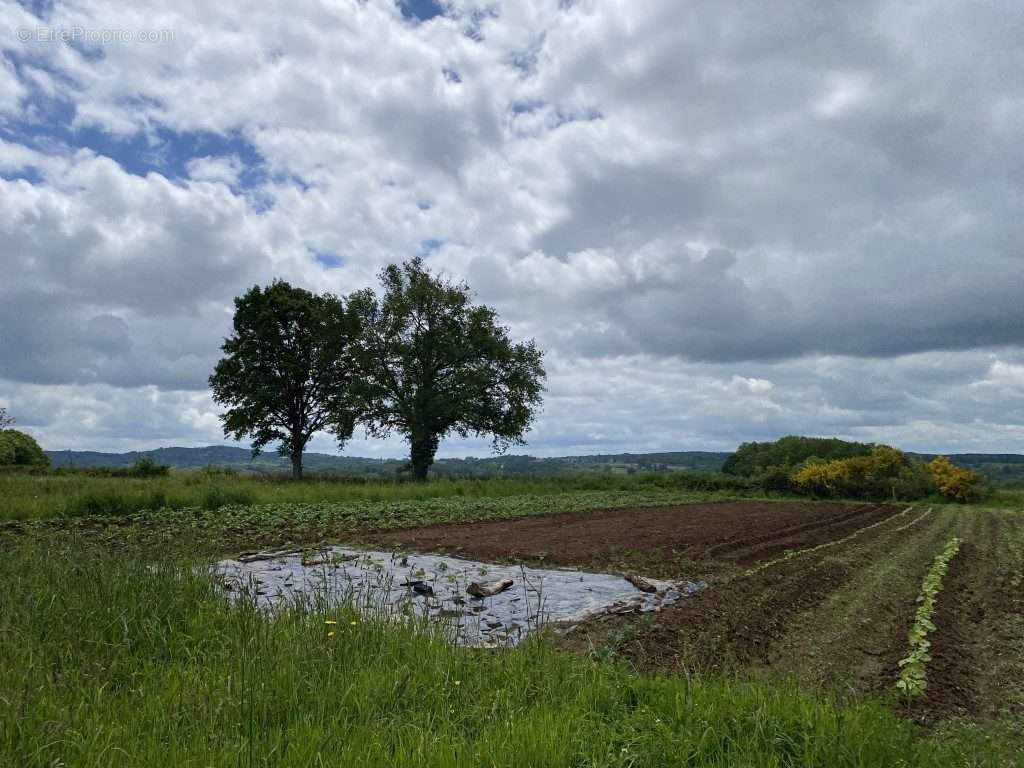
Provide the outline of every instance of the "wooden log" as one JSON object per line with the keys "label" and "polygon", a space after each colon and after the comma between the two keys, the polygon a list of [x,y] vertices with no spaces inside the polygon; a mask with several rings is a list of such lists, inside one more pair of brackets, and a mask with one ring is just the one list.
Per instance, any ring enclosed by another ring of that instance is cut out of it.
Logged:
{"label": "wooden log", "polygon": [[624,578],[635,587],[642,592],[650,594],[656,593],[658,589],[655,585],[636,574],[627,574]]}

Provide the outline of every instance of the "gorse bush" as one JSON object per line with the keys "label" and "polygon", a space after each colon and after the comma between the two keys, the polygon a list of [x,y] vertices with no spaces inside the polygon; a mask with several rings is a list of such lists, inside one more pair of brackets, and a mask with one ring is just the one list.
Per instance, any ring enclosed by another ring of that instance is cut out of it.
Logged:
{"label": "gorse bush", "polygon": [[918,498],[934,492],[934,486],[928,482],[928,475],[923,466],[911,463],[900,450],[887,446],[875,445],[867,455],[825,461],[815,458],[809,459],[790,475],[792,486],[799,492],[816,496],[881,500],[889,497],[908,498]]}
{"label": "gorse bush", "polygon": [[935,493],[936,489],[930,474],[922,465],[911,461],[899,450],[889,446],[845,441],[833,438],[816,438],[789,436],[774,442],[745,443],[725,462],[723,473],[746,478],[766,493],[784,493],[817,497],[883,500],[888,498],[911,499],[923,498]]}
{"label": "gorse bush", "polygon": [[956,466],[946,456],[938,456],[926,466],[936,486],[943,497],[949,500],[960,502],[967,502],[978,498],[981,494],[982,476],[969,470]]}

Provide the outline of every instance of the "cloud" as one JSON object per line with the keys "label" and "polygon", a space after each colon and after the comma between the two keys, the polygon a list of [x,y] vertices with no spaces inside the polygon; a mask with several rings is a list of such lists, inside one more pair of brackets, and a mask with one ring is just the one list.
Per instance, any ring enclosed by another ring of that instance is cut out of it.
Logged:
{"label": "cloud", "polygon": [[[538,455],[676,450],[730,450],[744,440],[769,440],[785,434],[837,435],[849,439],[890,442],[917,451],[1017,451],[1024,436],[1024,389],[1016,378],[1024,367],[1024,354],[999,357],[988,351],[962,352],[952,364],[945,353],[925,353],[887,361],[837,357],[769,363],[713,364],[650,356],[564,358],[553,354],[548,359],[549,380],[543,411],[529,438],[528,452]],[[108,384],[29,384],[0,380],[0,402],[49,448],[131,450],[160,445],[208,445],[222,441],[217,411],[207,392],[154,386],[114,387]],[[348,454],[401,457],[406,450],[400,438],[367,441],[359,432],[345,449]],[[444,444],[440,455],[484,455],[490,450],[486,440],[450,441]],[[318,435],[311,450],[332,452],[336,448],[329,435]],[[981,386],[977,382],[994,378],[997,383]],[[1010,381],[999,380],[1009,368]]]}
{"label": "cloud", "polygon": [[[471,284],[519,336],[537,337],[555,370],[535,442],[539,449],[723,444],[795,431],[891,436],[896,442],[982,445],[982,424],[1001,447],[1022,446],[1015,425],[1024,316],[1020,290],[1024,162],[1019,11],[1014,3],[799,2],[769,14],[746,2],[607,4],[595,0],[415,3],[302,0],[259,4],[55,2],[37,17],[27,5],[0,0],[0,10],[14,29],[132,30],[133,40],[64,43],[0,36],[0,261],[0,378],[22,391],[60,393],[87,413],[103,413],[106,388],[200,396],[230,321],[231,298],[251,285],[280,276],[314,289],[344,292],[369,285],[383,264],[426,252],[429,264]],[[47,434],[109,445],[135,438],[95,427],[84,417]],[[172,419],[162,440],[199,434]],[[984,393],[1006,404],[1006,422],[992,413]],[[138,32],[169,32],[142,42]]]}
{"label": "cloud", "polygon": [[232,186],[236,185],[243,168],[241,159],[236,155],[224,157],[207,156],[193,159],[188,161],[187,165],[189,177],[198,181],[220,182]]}

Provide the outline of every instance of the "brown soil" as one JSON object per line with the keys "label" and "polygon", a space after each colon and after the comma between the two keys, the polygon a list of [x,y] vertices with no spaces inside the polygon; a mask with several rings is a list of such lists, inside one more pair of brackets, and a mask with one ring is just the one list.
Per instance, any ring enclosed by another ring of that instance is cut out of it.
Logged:
{"label": "brown soil", "polygon": [[972,574],[977,572],[979,564],[976,560],[980,553],[972,544],[965,542],[956,556],[950,563],[932,620],[937,628],[931,637],[931,659],[927,667],[927,690],[910,708],[910,713],[918,719],[925,722],[947,716],[962,716],[979,712],[981,703],[978,687],[980,670],[974,668],[975,655],[972,651],[972,634],[969,627],[984,622],[985,606],[974,592]]}
{"label": "brown soil", "polygon": [[834,548],[783,561],[749,576],[749,565],[837,540],[902,511],[898,506],[752,502],[732,502],[657,508],[617,510],[463,525],[445,525],[373,535],[368,542],[380,546],[442,552],[486,560],[517,560],[552,565],[640,571],[648,575],[710,580],[713,587],[641,622],[630,616],[607,616],[580,626],[564,642],[581,649],[614,645],[614,651],[643,669],[738,670],[769,666],[776,645],[796,617],[811,610],[851,579],[886,546],[878,543],[889,526],[881,526],[840,547],[845,557],[829,557]]}
{"label": "brown soil", "polygon": [[372,545],[441,552],[492,561],[517,561],[559,566],[623,569],[636,568],[651,576],[711,578],[741,570],[742,566],[772,558],[789,550],[802,549],[843,536],[899,510],[888,506],[743,501],[601,511],[585,514],[568,514],[469,524],[449,524],[369,535],[363,541]]}
{"label": "brown soil", "polygon": [[[625,619],[617,617],[594,622],[577,630],[573,644],[592,647],[606,645],[609,641],[626,636],[632,638],[614,650],[643,670],[682,669],[701,671],[742,670],[770,668],[779,641],[784,638],[795,618],[812,610],[834,592],[857,577],[867,563],[880,556],[889,535],[886,526],[880,526],[841,546],[843,557],[834,556],[835,550],[828,549],[783,561],[749,575],[741,572],[661,613],[640,632],[629,633]],[[816,529],[809,546],[837,539],[899,510],[894,507],[874,507],[852,518],[837,517],[833,525]]]}
{"label": "brown soil", "polygon": [[952,718],[994,718],[1002,713],[1019,717],[1024,709],[1024,597],[1010,579],[1021,566],[1017,555],[1006,547],[1013,539],[1012,525],[1019,530],[1020,520],[1000,519],[1000,512],[976,513],[963,532],[965,541],[945,576],[933,619],[936,629],[930,638],[932,658],[927,667],[927,690],[909,709],[909,714],[926,723]]}
{"label": "brown soil", "polygon": [[808,611],[794,617],[788,624],[785,636],[776,646],[770,667],[772,672],[791,676],[808,686],[891,695],[894,690],[899,660],[907,654],[907,632],[914,613],[922,579],[937,552],[952,533],[954,521],[946,515],[915,511],[885,527],[881,534],[874,536],[869,532],[843,546],[830,549],[827,557],[857,571],[856,575]]}

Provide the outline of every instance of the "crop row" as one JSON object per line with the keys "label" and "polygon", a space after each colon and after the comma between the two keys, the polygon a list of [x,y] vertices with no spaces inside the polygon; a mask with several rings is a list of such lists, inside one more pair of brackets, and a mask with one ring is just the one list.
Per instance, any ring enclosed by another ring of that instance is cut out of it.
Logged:
{"label": "crop row", "polygon": [[926,665],[931,659],[930,653],[931,643],[927,637],[937,628],[932,620],[938,598],[950,563],[960,549],[961,539],[954,537],[947,544],[941,553],[937,556],[925,577],[917,601],[918,605],[913,624],[908,634],[909,654],[899,662],[900,671],[896,685],[897,689],[909,698],[918,696],[926,690],[927,682]]}
{"label": "crop row", "polygon": [[[199,540],[215,550],[219,541],[233,540],[247,531],[261,532],[273,531],[298,537],[319,535],[317,530],[328,530],[333,534],[388,530],[444,523],[477,522],[548,514],[705,501],[714,498],[728,498],[728,494],[674,490],[645,489],[641,491],[573,491],[566,493],[487,497],[443,497],[409,500],[255,504],[228,504],[216,510],[197,508],[172,509],[166,508],[131,515],[103,518],[94,516],[61,521],[61,528],[103,530],[120,540],[132,538],[171,544],[176,541]],[[50,521],[25,521],[19,524],[24,529],[46,528]]]}
{"label": "crop row", "polygon": [[797,557],[803,556],[846,543],[882,525],[901,518],[911,512],[914,507],[908,507],[907,509],[858,529],[846,536],[839,539],[825,542],[808,548],[796,550],[788,550],[780,557],[760,563],[744,573],[745,576],[751,576],[773,566],[787,561]]}
{"label": "crop row", "polygon": [[933,512],[933,508],[928,508],[925,512],[920,515],[909,522],[895,528],[893,532],[902,532],[918,524],[918,523]]}

